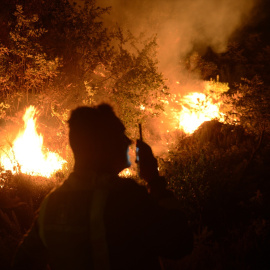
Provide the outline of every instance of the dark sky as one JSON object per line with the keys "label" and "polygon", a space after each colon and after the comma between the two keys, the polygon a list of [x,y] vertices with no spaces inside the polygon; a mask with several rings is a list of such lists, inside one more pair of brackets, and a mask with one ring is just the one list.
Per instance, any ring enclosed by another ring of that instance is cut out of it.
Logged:
{"label": "dark sky", "polygon": [[270,45],[270,1],[268,0],[262,0],[258,6],[254,15],[254,20],[251,24],[247,31],[250,31],[259,32],[263,34],[264,39],[268,41]]}

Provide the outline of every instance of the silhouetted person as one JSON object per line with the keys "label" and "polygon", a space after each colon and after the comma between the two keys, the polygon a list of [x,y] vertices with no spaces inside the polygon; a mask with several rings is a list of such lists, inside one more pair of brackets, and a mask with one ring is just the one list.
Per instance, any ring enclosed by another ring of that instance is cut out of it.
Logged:
{"label": "silhouetted person", "polygon": [[150,147],[142,141],[138,141],[141,175],[148,184],[149,192],[144,186],[140,186],[133,179],[122,179],[117,176],[119,172],[130,166],[127,153],[131,141],[125,134],[125,127],[115,115],[111,107],[105,103],[95,107],[79,107],[73,111],[69,120],[70,133],[69,134],[70,144],[74,154],[75,162],[74,170],[63,184],[48,195],[43,201],[37,218],[33,226],[21,244],[15,258],[14,269],[44,269],[48,263],[51,269],[113,269],[117,270],[146,269],[160,269],[158,257],[178,259],[191,252],[193,245],[193,238],[184,215],[177,208],[177,204],[171,192],[166,189],[166,182],[158,173],[156,160],[153,155]]}

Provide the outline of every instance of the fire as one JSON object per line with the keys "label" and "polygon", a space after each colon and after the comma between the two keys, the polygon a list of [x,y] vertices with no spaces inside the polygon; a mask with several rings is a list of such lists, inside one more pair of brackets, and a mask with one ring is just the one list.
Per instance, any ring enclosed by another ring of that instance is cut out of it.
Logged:
{"label": "fire", "polygon": [[220,111],[220,103],[214,103],[211,97],[207,97],[204,93],[200,93],[194,92],[196,93],[191,93],[183,97],[182,102],[182,110],[179,116],[179,126],[186,134],[190,134],[194,132],[203,122],[211,120],[215,118],[220,119],[218,120],[223,121],[224,115]]}
{"label": "fire", "polygon": [[143,110],[141,111],[145,110],[145,106],[144,105],[140,105],[140,110]]}
{"label": "fire", "polygon": [[125,169],[119,173],[119,177],[126,178],[132,177],[133,175],[132,171],[128,168]]}
{"label": "fire", "polygon": [[4,151],[5,155],[2,155],[0,161],[2,166],[6,171],[9,170],[13,173],[18,173],[18,171],[29,175],[49,177],[55,172],[62,169],[63,164],[67,162],[61,158],[57,153],[54,153],[44,149],[43,142],[43,136],[38,134],[36,130],[36,116],[37,112],[34,106],[31,106],[27,108],[23,118],[25,126],[23,132],[19,133],[17,137],[10,148]]}
{"label": "fire", "polygon": [[[164,105],[164,113],[160,123],[161,123],[160,128],[163,134],[178,130],[182,130],[186,134],[192,134],[203,122],[212,120],[213,119],[217,119],[223,123],[225,120],[225,114],[228,119],[228,116],[223,112],[227,109],[225,107],[223,93],[229,90],[228,84],[213,80],[209,81],[205,81],[197,85],[183,86],[178,87],[162,101]],[[188,93],[183,96],[179,93],[184,91]],[[190,89],[196,89],[193,92],[187,91]],[[176,81],[176,85],[180,85],[180,82]]]}

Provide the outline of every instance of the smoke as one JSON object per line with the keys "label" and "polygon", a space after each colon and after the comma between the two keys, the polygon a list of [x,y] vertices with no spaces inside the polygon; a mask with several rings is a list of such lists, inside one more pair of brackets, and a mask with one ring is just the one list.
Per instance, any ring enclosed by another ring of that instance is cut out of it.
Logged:
{"label": "smoke", "polygon": [[[105,22],[108,27],[117,23],[123,28],[131,31],[136,36],[143,32],[147,38],[156,35],[159,48],[158,51],[159,69],[167,79],[167,84],[170,88],[170,92],[177,97],[190,92],[203,92],[205,84],[198,76],[198,74],[192,74],[185,70],[185,65],[181,60],[195,52],[203,53],[210,46],[214,52],[221,52],[225,51],[231,36],[238,32],[244,27],[250,24],[253,19],[255,8],[260,0],[152,0],[97,0],[97,4],[102,7],[111,6],[112,10]],[[151,145],[156,153],[167,151],[168,143],[174,141],[173,137],[165,137],[170,135],[167,130],[172,130],[172,124],[174,119],[170,119],[173,110],[177,112],[181,110],[180,103],[169,104],[165,110],[165,114],[157,119],[155,124],[152,119],[151,122],[146,124],[151,133],[160,137],[155,143],[151,141]]]}
{"label": "smoke", "polygon": [[129,29],[136,35],[143,32],[148,36],[157,34],[159,48],[159,58],[161,71],[169,69],[179,63],[180,58],[185,56],[195,49],[201,51],[205,50],[205,48],[210,47],[217,52],[221,52],[225,50],[229,39],[232,34],[248,23],[251,18],[252,11],[256,5],[256,0],[157,0],[153,1],[147,0],[134,0],[130,1],[122,0],[98,0],[97,4],[103,7],[108,6],[112,6],[112,10],[108,19],[110,24],[117,23],[122,27]]}

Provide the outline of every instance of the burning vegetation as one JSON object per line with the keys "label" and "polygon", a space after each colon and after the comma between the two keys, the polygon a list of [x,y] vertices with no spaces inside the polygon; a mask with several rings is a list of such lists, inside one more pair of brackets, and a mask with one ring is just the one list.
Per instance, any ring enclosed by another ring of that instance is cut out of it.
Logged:
{"label": "burning vegetation", "polygon": [[168,98],[163,101],[165,105],[165,109],[164,114],[169,118],[161,121],[166,123],[166,122],[171,124],[171,128],[167,130],[170,132],[172,128],[172,130],[182,130],[186,134],[192,134],[203,122],[208,121],[215,119],[219,120],[221,122],[225,122],[225,115],[226,113],[224,100],[222,95],[229,90],[228,85],[229,84],[217,82],[210,80],[212,81],[205,81],[202,83],[201,92],[192,92],[185,94],[182,97],[180,93],[176,94],[171,94]]}
{"label": "burning vegetation", "polygon": [[10,147],[2,147],[2,151],[0,163],[2,167],[5,171],[9,171],[13,173],[22,173],[31,175],[35,176],[39,176],[50,177],[54,173],[62,169],[63,165],[66,161],[61,158],[57,153],[51,152],[43,146],[43,138],[42,134],[38,134],[36,128],[36,116],[37,112],[34,106],[31,106],[27,108],[23,117],[24,123],[24,130],[20,131],[13,143],[12,142]]}
{"label": "burning vegetation", "polygon": [[[226,6],[221,0],[226,24],[221,21],[216,4],[205,9],[205,1],[199,1],[187,7],[191,14],[187,15],[189,23],[174,30],[175,24],[171,24],[179,13],[168,22],[161,23],[164,14],[159,14],[156,26],[163,25],[156,37],[138,37],[119,27],[105,28],[102,19],[107,16],[111,8],[98,8],[93,1],[86,1],[83,9],[66,1],[27,1],[22,7],[17,0],[6,3],[0,11],[5,23],[0,25],[0,125],[2,138],[15,137],[9,142],[2,140],[0,158],[2,176],[0,180],[0,255],[0,265],[7,269],[15,247],[29,227],[42,199],[58,182],[49,181],[57,174],[64,174],[64,168],[71,171],[73,163],[67,153],[67,121],[70,110],[80,105],[92,106],[104,101],[110,103],[126,126],[127,135],[134,141],[138,138],[137,124],[142,123],[144,140],[151,145],[158,158],[160,174],[165,175],[170,187],[174,191],[188,215],[195,233],[196,247],[192,255],[183,261],[174,263],[164,261],[164,267],[170,269],[269,269],[268,255],[270,228],[269,209],[270,187],[269,182],[270,142],[270,77],[269,72],[270,54],[269,35],[253,31],[249,33],[247,29],[232,42],[227,43],[229,37],[241,20],[253,8],[253,1],[248,1],[241,12]],[[124,177],[136,177],[135,166],[120,173]],[[228,14],[232,15],[234,29],[225,29],[229,20]],[[8,126],[17,126],[20,122],[20,132],[7,130]],[[40,185],[36,185],[32,180],[39,177],[46,180]],[[198,6],[200,16],[195,16],[194,8]],[[135,160],[133,147],[131,149],[131,160]],[[104,19],[105,24],[111,26],[110,20]],[[207,23],[202,24],[203,17],[207,17]],[[25,125],[20,121],[22,111]],[[46,121],[54,125],[41,125]],[[217,28],[211,28],[212,22]],[[205,35],[200,38],[200,32]]]}
{"label": "burning vegetation", "polygon": [[[15,139],[10,145],[2,146],[0,160],[1,167],[5,171],[9,171],[13,174],[23,173],[34,176],[41,176],[49,178],[55,173],[63,168],[66,161],[57,154],[50,151],[43,145],[43,135],[37,133],[36,123],[38,114],[37,109],[33,106],[29,106],[25,111],[23,118],[24,124],[24,129],[19,132]],[[169,123],[171,129],[159,130],[161,135],[167,132],[173,132],[179,130],[184,132],[184,134],[191,134],[204,122],[216,119],[224,123],[224,113],[220,112],[221,102],[221,94],[227,90],[226,84],[219,84],[219,94],[217,94],[217,82],[205,82],[206,88],[203,90],[209,94],[193,92],[181,97],[181,95],[170,95],[164,100],[165,108],[161,122]],[[120,175],[124,177],[129,177],[134,175],[134,170],[126,169]],[[142,104],[139,110],[144,111],[148,109]],[[213,89],[215,85],[215,92]]]}

